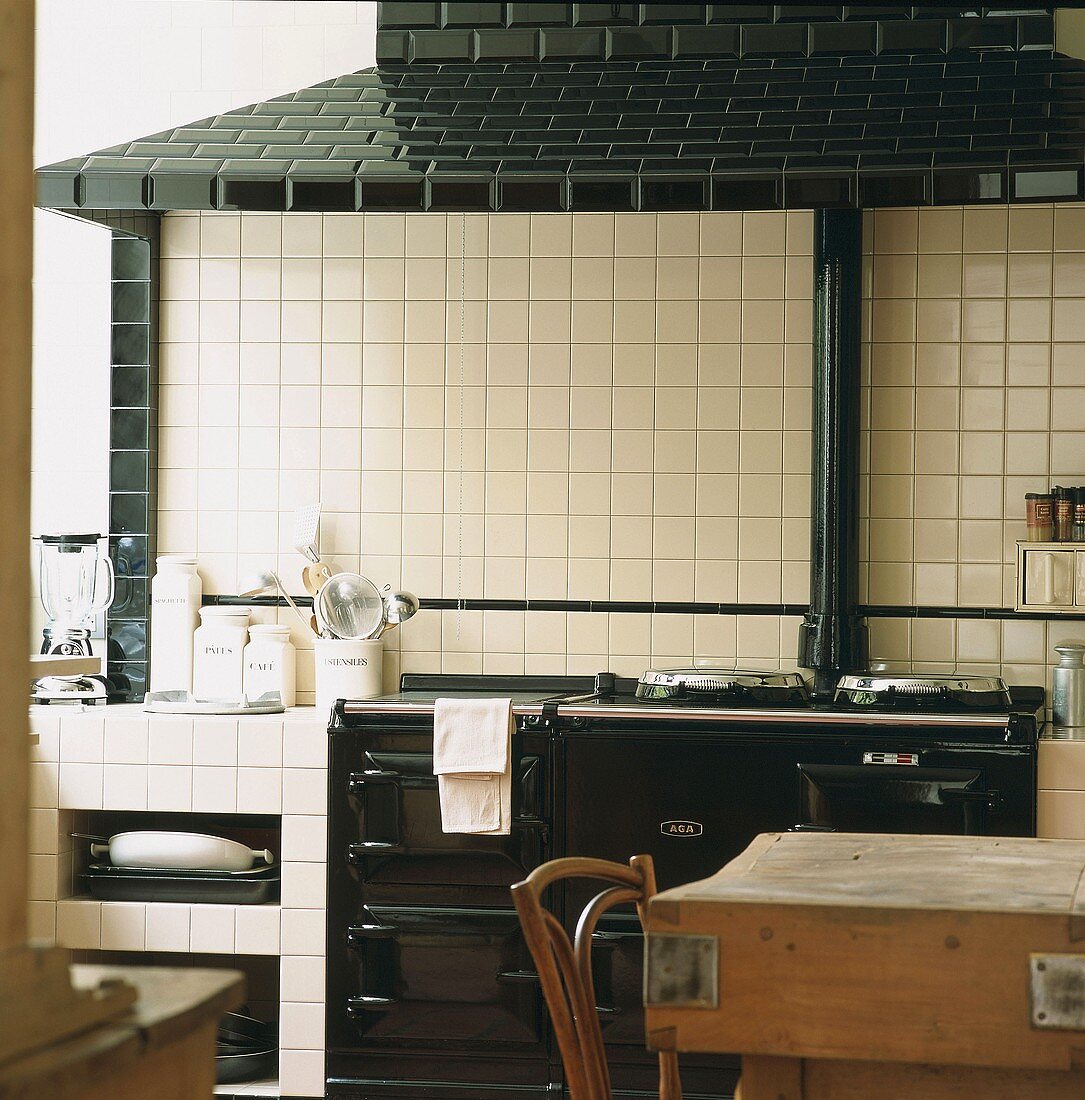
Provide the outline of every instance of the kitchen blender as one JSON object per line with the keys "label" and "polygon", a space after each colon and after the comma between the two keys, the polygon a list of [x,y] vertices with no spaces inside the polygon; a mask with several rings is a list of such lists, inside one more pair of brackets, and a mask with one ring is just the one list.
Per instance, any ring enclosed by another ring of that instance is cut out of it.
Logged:
{"label": "kitchen blender", "polygon": [[[94,615],[108,607],[113,600],[115,583],[113,564],[100,545],[102,536],[95,534],[38,535],[35,540],[39,543],[39,597],[49,619],[43,631],[42,655],[93,657],[91,638]],[[104,701],[108,693],[105,677],[83,675],[79,676],[49,676],[35,682],[32,693],[33,701]]]}

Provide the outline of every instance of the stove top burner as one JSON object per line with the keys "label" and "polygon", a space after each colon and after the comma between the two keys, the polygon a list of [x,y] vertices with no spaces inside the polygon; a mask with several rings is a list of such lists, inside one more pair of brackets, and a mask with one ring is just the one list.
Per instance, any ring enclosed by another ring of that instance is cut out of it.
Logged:
{"label": "stove top burner", "polygon": [[959,675],[894,674],[861,673],[842,676],[837,685],[834,702],[852,709],[871,709],[901,711],[939,711],[945,713],[1008,709],[1012,702],[1008,687],[1001,678]]}
{"label": "stove top burner", "polygon": [[648,670],[641,676],[636,689],[636,699],[650,703],[664,703],[685,706],[808,706],[811,700],[803,677],[795,672],[696,667],[664,670]]}

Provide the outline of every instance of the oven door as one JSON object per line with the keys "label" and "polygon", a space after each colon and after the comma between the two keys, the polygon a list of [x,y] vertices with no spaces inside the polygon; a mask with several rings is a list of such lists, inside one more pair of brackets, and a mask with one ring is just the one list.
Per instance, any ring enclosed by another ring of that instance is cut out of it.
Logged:
{"label": "oven door", "polygon": [[328,1010],[329,1036],[332,1048],[432,1051],[545,1057],[546,1026],[539,981],[514,910],[430,908],[362,907],[345,933],[345,951],[340,957],[342,972],[330,976]]}
{"label": "oven door", "polygon": [[544,761],[539,755],[519,755],[514,764],[512,829],[510,835],[491,836],[443,833],[438,790],[431,754],[369,750],[349,770],[342,828],[332,830],[337,842],[341,840],[354,877],[365,889],[366,901],[403,901],[414,896],[401,890],[422,887],[473,887],[506,889],[546,859],[548,830],[544,812]]}
{"label": "oven door", "polygon": [[802,762],[799,766],[800,784],[800,821],[796,828],[840,831],[921,834],[984,835],[987,831],[987,812],[997,807],[998,793],[988,789],[982,769],[887,764],[874,766]]}

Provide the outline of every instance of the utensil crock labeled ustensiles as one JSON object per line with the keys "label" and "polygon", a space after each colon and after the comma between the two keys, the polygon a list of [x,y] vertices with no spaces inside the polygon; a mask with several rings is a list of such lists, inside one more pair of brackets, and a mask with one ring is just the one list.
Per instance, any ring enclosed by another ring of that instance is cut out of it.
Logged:
{"label": "utensil crock labeled ustensiles", "polygon": [[337,699],[360,699],[376,697],[382,693],[383,643],[380,639],[366,639],[346,640],[334,638],[319,638],[314,641],[315,655],[316,705],[319,711],[328,712]]}

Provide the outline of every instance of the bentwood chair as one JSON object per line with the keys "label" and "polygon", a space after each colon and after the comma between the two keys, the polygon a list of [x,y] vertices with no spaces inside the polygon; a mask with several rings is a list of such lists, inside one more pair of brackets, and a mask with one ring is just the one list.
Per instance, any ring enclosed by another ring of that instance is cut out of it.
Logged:
{"label": "bentwood chair", "polygon": [[[566,1074],[570,1100],[613,1100],[593,985],[591,958],[592,935],[601,916],[615,906],[633,902],[644,927],[648,899],[657,892],[652,857],[640,855],[632,857],[628,866],[598,859],[575,857],[554,860],[539,866],[511,890],[527,944],[536,964]],[[566,878],[588,878],[610,883],[583,909],[572,940],[552,913],[542,905],[542,896],[547,887]],[[659,1100],[682,1100],[676,1053],[659,1052]]]}

